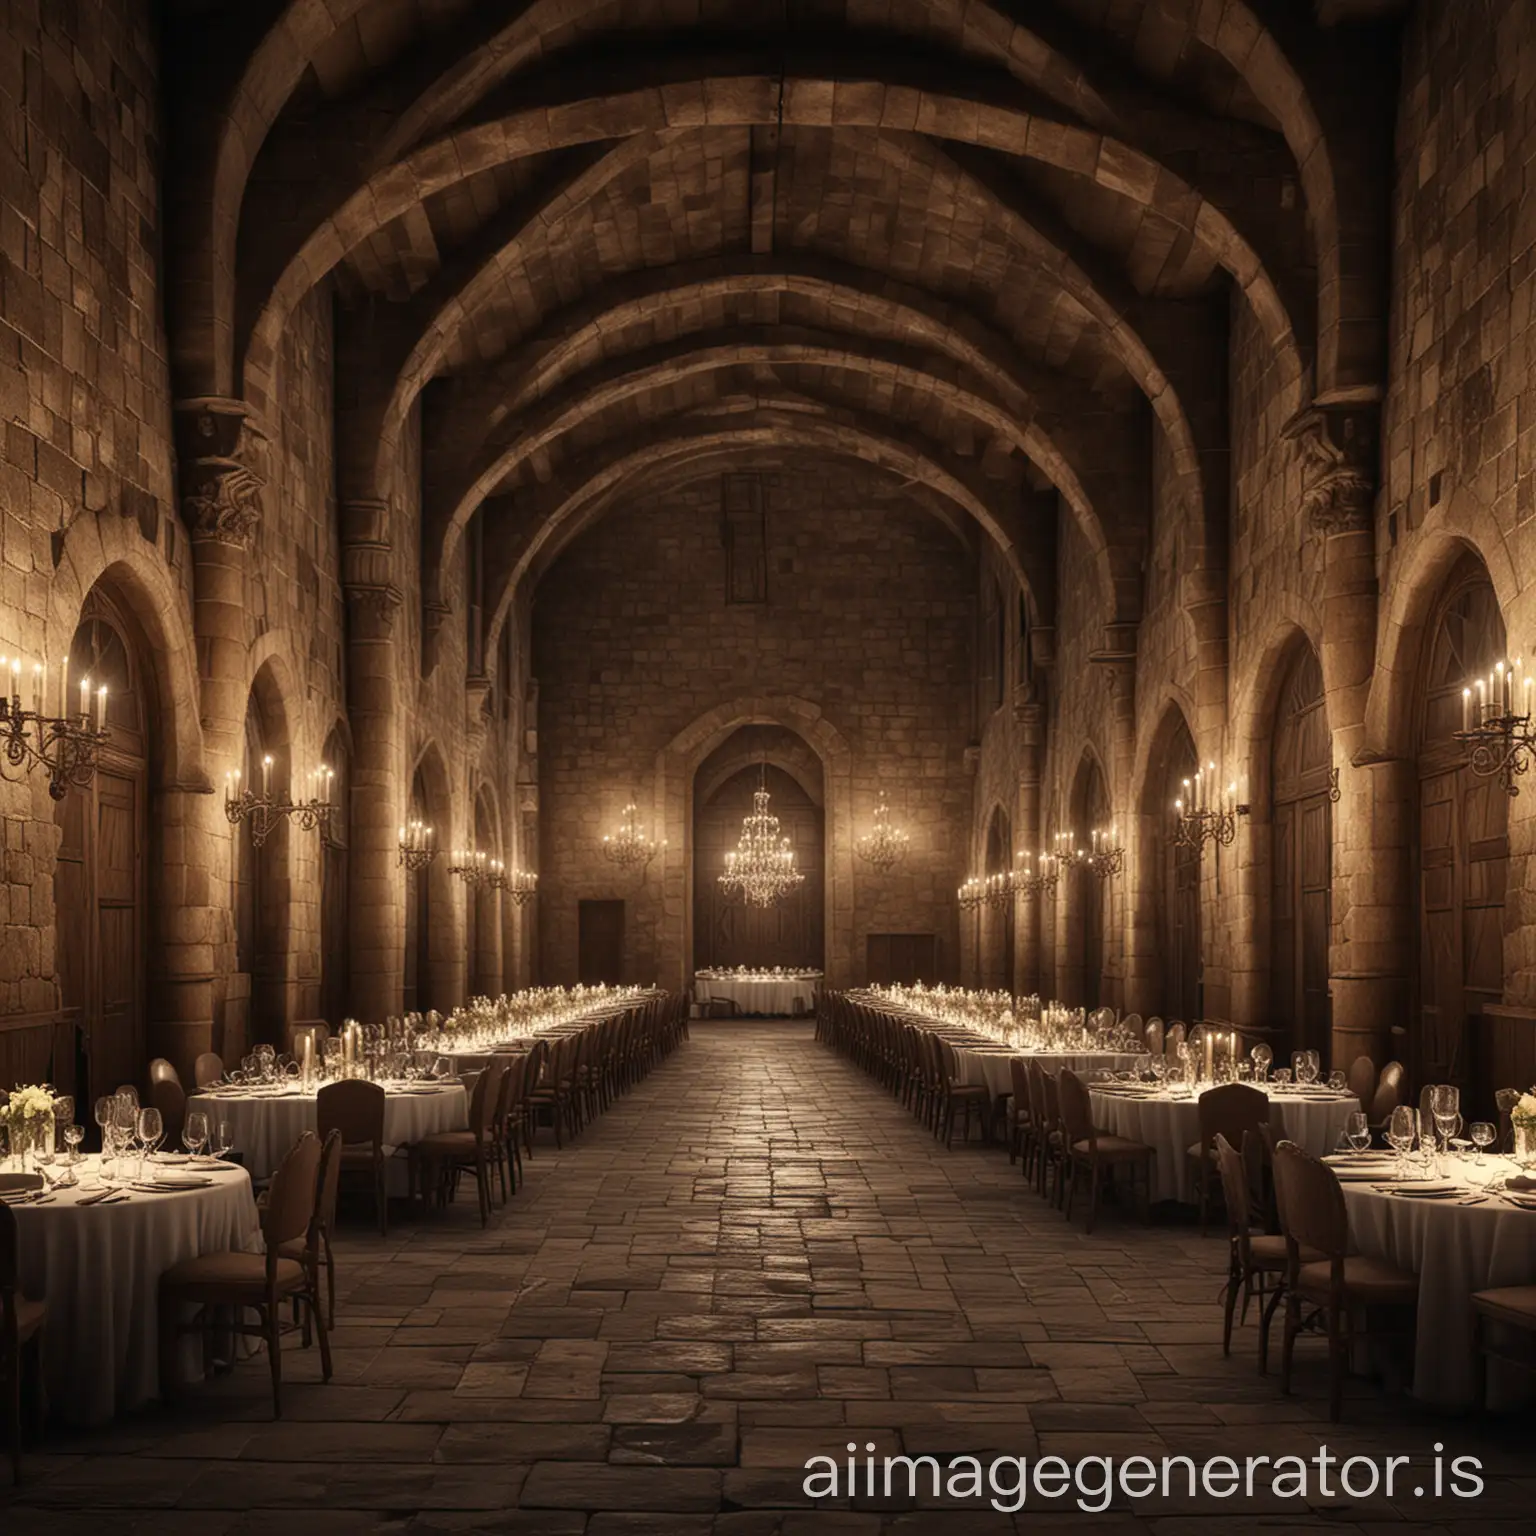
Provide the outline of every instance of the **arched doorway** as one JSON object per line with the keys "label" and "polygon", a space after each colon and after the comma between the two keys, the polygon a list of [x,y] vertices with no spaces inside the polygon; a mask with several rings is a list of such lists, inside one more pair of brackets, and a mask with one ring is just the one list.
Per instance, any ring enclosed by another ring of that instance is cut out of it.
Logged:
{"label": "arched doorway", "polygon": [[1288,1034],[1292,1049],[1317,1049],[1327,1061],[1331,1047],[1331,1015],[1328,983],[1332,872],[1332,752],[1320,665],[1314,649],[1304,641],[1296,646],[1280,685],[1271,747],[1272,845],[1271,876],[1271,975],[1272,1023]]}
{"label": "arched doorway", "polygon": [[[466,931],[469,937],[468,971],[470,992],[475,995],[494,997],[502,991],[502,947],[500,893],[492,887],[476,888],[470,885],[467,889],[468,906]],[[502,858],[495,811],[488,787],[483,787],[475,802],[475,848],[485,853],[488,859]]]}
{"label": "arched doorway", "polygon": [[[824,846],[822,810],[797,777],[772,763],[740,766],[714,782],[708,769],[729,747],[729,743],[701,766],[696,782],[694,837],[694,967],[747,965],[824,968]],[[728,899],[718,885],[727,852],[735,849],[759,786],[769,790],[769,813],[779,818],[781,835],[790,838],[797,869],[806,877],[794,895],[765,909]]]}
{"label": "arched doorway", "polygon": [[[1012,991],[1015,973],[1015,925],[1013,919],[1013,905],[1011,901],[994,906],[988,903],[982,910],[982,985],[989,989]],[[1006,874],[1014,863],[1010,820],[1001,807],[995,807],[988,824],[983,870],[987,875]]]}
{"label": "arched doorway", "polygon": [[1419,799],[1417,863],[1419,907],[1418,1030],[1413,1063],[1417,1082],[1465,1080],[1469,1073],[1467,1023],[1503,995],[1503,919],[1508,860],[1508,798],[1499,779],[1474,775],[1452,733],[1461,727],[1462,691],[1469,677],[1487,674],[1505,655],[1506,633],[1493,587],[1482,563],[1469,553],[1452,572],[1427,635],[1418,749]]}
{"label": "arched doorway", "polygon": [[1166,739],[1163,758],[1162,791],[1153,819],[1158,847],[1160,882],[1157,906],[1157,935],[1162,962],[1163,1010],[1168,1018],[1195,1022],[1201,1015],[1202,941],[1200,899],[1200,850],[1179,845],[1172,834],[1173,802],[1187,797],[1186,782],[1192,780],[1199,762],[1191,734],[1181,713],[1177,715]]}
{"label": "arched doorway", "polygon": [[[1079,864],[1064,872],[1063,881],[1070,881],[1073,890],[1068,912],[1076,915],[1074,923],[1078,944],[1073,977],[1076,996],[1067,998],[1091,1010],[1103,1004],[1110,881],[1099,876],[1092,868]],[[1096,758],[1085,755],[1074,790],[1073,835],[1079,848],[1090,848],[1095,830],[1108,831],[1111,821],[1109,797],[1102,770]]]}
{"label": "arched doorway", "polygon": [[[403,1007],[406,1012],[424,1011],[433,1005],[430,999],[432,892],[431,871],[445,856],[441,851],[445,828],[433,827],[440,857],[424,868],[406,870],[406,879]],[[408,820],[432,826],[422,774],[418,768],[413,780],[408,809]]]}
{"label": "arched doorway", "polygon": [[[235,855],[233,863],[236,963],[226,996],[224,1027],[218,1047],[229,1058],[238,1058],[252,1043],[282,1044],[288,1015],[289,886],[287,877],[290,831],[286,817],[278,820],[261,846],[256,846],[251,819],[246,818],[233,829]],[[262,666],[253,682],[247,705],[242,773],[245,785],[256,788],[267,786],[276,798],[290,791],[291,769],[286,712],[269,664]]]}
{"label": "arched doorway", "polygon": [[150,926],[147,901],[148,799],[152,721],[158,717],[152,675],[146,663],[147,647],[131,618],[98,589],[89,594],[70,646],[70,680],[89,678],[93,690],[106,685],[109,734],[90,787],[69,793],[54,809],[60,836],[54,884],[57,968],[65,1027],[58,1039],[74,1044],[56,1050],[53,1071],[55,1085],[73,1092],[87,1113],[92,1097],[140,1078],[146,1053],[146,954]]}
{"label": "arched doorway", "polygon": [[336,809],[324,829],[322,840],[321,901],[321,1014],[334,1029],[350,1011],[349,878],[350,762],[342,732],[338,726],[326,739],[323,762],[332,771],[331,800]]}

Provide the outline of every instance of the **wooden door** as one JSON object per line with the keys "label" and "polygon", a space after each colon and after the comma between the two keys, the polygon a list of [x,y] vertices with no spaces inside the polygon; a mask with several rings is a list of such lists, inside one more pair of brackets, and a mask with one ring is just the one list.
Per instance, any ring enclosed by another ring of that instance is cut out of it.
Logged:
{"label": "wooden door", "polygon": [[[1200,1017],[1201,949],[1201,864],[1199,850],[1177,845],[1168,829],[1164,833],[1162,893],[1159,908],[1159,932],[1164,971],[1164,1013],[1167,1018],[1194,1022]],[[1183,781],[1193,778],[1198,761],[1191,736],[1181,719],[1167,752],[1163,804],[1170,809],[1163,814],[1171,817],[1171,806],[1183,793]]]}
{"label": "wooden door", "polygon": [[60,1046],[55,1050],[55,1085],[74,1093],[85,1114],[92,1098],[121,1084],[141,1081],[145,1059],[145,998],[147,787],[142,676],[128,647],[121,617],[99,597],[92,597],[71,648],[71,675],[109,686],[109,741],[90,787],[72,792],[56,807],[60,844],[55,886],[57,968],[66,1029],[59,1032]]}
{"label": "wooden door", "polygon": [[1461,688],[1469,676],[1486,673],[1505,652],[1504,628],[1493,590],[1482,567],[1469,559],[1453,576],[1431,636],[1419,756],[1420,794],[1417,853],[1419,897],[1418,1035],[1413,1057],[1418,1081],[1467,1082],[1470,1068],[1469,1026],[1491,1002],[1502,1001],[1504,978],[1503,937],[1508,860],[1508,797],[1498,779],[1475,776],[1451,735],[1460,724]]}
{"label": "wooden door", "polygon": [[1321,670],[1314,650],[1303,644],[1291,662],[1281,684],[1271,756],[1273,815],[1271,878],[1271,1022],[1284,1031],[1292,1049],[1317,1049],[1327,1060],[1331,1038],[1331,1004],[1328,980],[1331,927],[1331,849],[1332,845],[1331,744],[1325,710]]}
{"label": "wooden door", "polygon": [[620,983],[623,979],[625,912],[624,900],[580,900],[578,914],[578,980],[584,984]]}
{"label": "wooden door", "polygon": [[869,985],[910,985],[920,981],[932,985],[937,979],[937,937],[931,933],[905,934],[872,934],[867,935],[866,948],[867,980]]}

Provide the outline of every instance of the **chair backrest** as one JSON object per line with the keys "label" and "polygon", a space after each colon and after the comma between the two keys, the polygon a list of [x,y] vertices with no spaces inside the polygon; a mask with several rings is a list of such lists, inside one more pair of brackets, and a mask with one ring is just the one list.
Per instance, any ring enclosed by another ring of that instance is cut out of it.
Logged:
{"label": "chair backrest", "polygon": [[477,1081],[470,1109],[469,1122],[470,1128],[479,1138],[484,1139],[492,1134],[500,1093],[501,1080],[505,1072],[505,1065],[501,1059],[493,1056]]}
{"label": "chair backrest", "polygon": [[1369,1117],[1370,1124],[1380,1124],[1389,1118],[1393,1109],[1401,1103],[1401,1093],[1404,1070],[1401,1062],[1391,1061],[1382,1068],[1370,1106]]}
{"label": "chair backrest", "polygon": [[315,1232],[322,1228],[328,1232],[334,1230],[335,1216],[342,1162],[343,1136],[339,1130],[333,1128],[324,1138],[317,1172],[315,1206],[311,1230],[311,1244]]}
{"label": "chair backrest", "polygon": [[512,1104],[518,1096],[522,1077],[528,1059],[525,1054],[506,1054],[497,1057],[502,1069],[497,1098],[493,1114],[493,1122],[498,1138],[505,1135]]}
{"label": "chair backrest", "polygon": [[262,1216],[262,1229],[268,1252],[269,1275],[281,1245],[308,1237],[315,1209],[322,1144],[314,1132],[306,1131],[288,1152],[273,1174]]}
{"label": "chair backrest", "polygon": [[1010,1081],[1014,1111],[1017,1117],[1033,1119],[1027,1070],[1025,1059],[1017,1055],[1009,1058]]}
{"label": "chair backrest", "polygon": [[224,1065],[221,1057],[216,1052],[203,1052],[198,1056],[194,1065],[194,1080],[197,1087],[201,1089],[219,1081],[224,1075]]}
{"label": "chair backrest", "polygon": [[0,1202],[0,1358],[13,1357],[18,1333],[18,1324],[15,1304],[20,1263],[18,1225],[13,1211],[4,1202]]}
{"label": "chair backrest", "polygon": [[1260,1125],[1268,1120],[1270,1107],[1267,1094],[1252,1085],[1237,1082],[1222,1085],[1204,1092],[1197,1101],[1202,1151],[1213,1146],[1217,1135],[1223,1136],[1230,1144],[1241,1147],[1245,1134],[1256,1134]]}
{"label": "chair backrest", "polygon": [[1061,1128],[1061,1121],[1058,1078],[1055,1074],[1047,1073],[1042,1068],[1036,1067],[1042,1076],[1040,1084],[1043,1097],[1046,1131],[1050,1132]]}
{"label": "chair backrest", "polygon": [[1374,1062],[1370,1056],[1362,1054],[1356,1057],[1349,1067],[1346,1080],[1349,1091],[1360,1101],[1362,1110],[1369,1111],[1376,1086],[1377,1074]]}
{"label": "chair backrest", "polygon": [[1045,1073],[1038,1062],[1031,1057],[1026,1063],[1026,1079],[1031,1115],[1042,1134],[1048,1133],[1055,1128],[1053,1116],[1048,1119],[1045,1088]]}
{"label": "chair backrest", "polygon": [[1316,1249],[1329,1259],[1342,1258],[1348,1247],[1348,1217],[1342,1189],[1336,1174],[1325,1164],[1288,1139],[1278,1142],[1274,1154],[1274,1174],[1281,1227],[1290,1246]]}
{"label": "chair backrest", "polygon": [[1238,1243],[1243,1259],[1247,1262],[1252,1219],[1250,1211],[1248,1173],[1242,1155],[1219,1131],[1213,1139],[1227,1216],[1230,1236]]}
{"label": "chair backrest", "polygon": [[339,1132],[344,1144],[354,1146],[368,1144],[380,1152],[383,1146],[386,1093],[380,1085],[363,1079],[344,1079],[321,1086],[316,1099],[316,1121],[318,1133],[324,1138],[334,1131]]}
{"label": "chair backrest", "polygon": [[1069,1145],[1084,1140],[1093,1142],[1095,1132],[1088,1089],[1076,1072],[1064,1067],[1057,1075],[1057,1088],[1059,1111],[1066,1140]]}
{"label": "chair backrest", "polygon": [[1163,1022],[1159,1019],[1153,1018],[1146,1023],[1143,1033],[1147,1051],[1151,1054],[1162,1054],[1164,1049],[1164,1029]]}
{"label": "chair backrest", "polygon": [[173,1081],[179,1086],[181,1082],[178,1070],[172,1062],[163,1057],[156,1057],[149,1062],[148,1073],[148,1078],[151,1085],[161,1081]]}
{"label": "chair backrest", "polygon": [[162,1144],[166,1149],[174,1149],[181,1140],[186,1114],[186,1096],[179,1081],[171,1078],[161,1078],[153,1081],[150,1086],[150,1104],[160,1111],[164,1136]]}

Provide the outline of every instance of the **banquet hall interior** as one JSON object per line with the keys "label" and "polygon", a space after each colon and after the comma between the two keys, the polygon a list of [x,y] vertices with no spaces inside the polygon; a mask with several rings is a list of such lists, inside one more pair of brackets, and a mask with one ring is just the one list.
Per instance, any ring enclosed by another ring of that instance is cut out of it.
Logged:
{"label": "banquet hall interior", "polygon": [[1128,1535],[1215,1522],[1496,1533],[1528,1518],[1536,1339],[1536,687],[1536,244],[1536,8],[1526,0],[5,0],[0,34],[0,1532],[514,1532],[529,1536],[878,1536],[1104,1520]]}

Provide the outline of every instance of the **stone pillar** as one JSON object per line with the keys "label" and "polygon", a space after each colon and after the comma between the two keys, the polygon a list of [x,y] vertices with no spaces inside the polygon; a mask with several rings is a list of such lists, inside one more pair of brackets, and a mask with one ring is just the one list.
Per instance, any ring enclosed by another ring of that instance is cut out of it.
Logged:
{"label": "stone pillar", "polygon": [[[1014,716],[1018,732],[1018,779],[1014,820],[1016,853],[1039,854],[1042,839],[1041,800],[1046,721],[1046,706],[1034,698],[1032,689],[1022,685],[1015,696]],[[1021,895],[1015,902],[1015,949],[1016,973],[1012,986],[1019,995],[1041,994],[1045,984],[1041,972],[1041,898],[1038,892]]]}
{"label": "stone pillar", "polygon": [[352,985],[351,1011],[363,1020],[378,1020],[400,1012],[403,1004],[405,889],[398,853],[398,827],[404,819],[405,791],[401,783],[403,748],[398,628],[403,596],[394,582],[388,503],[375,499],[353,499],[342,506],[342,573],[348,613],[348,693],[353,742],[349,935]]}
{"label": "stone pillar", "polygon": [[1338,783],[1332,847],[1333,925],[1329,948],[1334,1068],[1344,1068],[1360,1053],[1384,1063],[1390,1053],[1390,1028],[1406,1020],[1413,944],[1412,827],[1416,799],[1412,762],[1371,760],[1363,751],[1366,706],[1375,660],[1378,608],[1374,534],[1379,408],[1370,390],[1340,398],[1318,401],[1295,416],[1284,431],[1297,448],[1302,474],[1302,510],[1323,546],[1322,646],[1320,659]]}
{"label": "stone pillar", "polygon": [[[181,512],[193,548],[194,624],[198,647],[200,712],[208,769],[213,780],[243,765],[248,687],[249,626],[248,579],[252,545],[263,514],[266,435],[249,406],[241,400],[208,396],[178,400],[174,406]],[[196,797],[173,790],[160,800],[160,819],[166,868],[162,873],[167,941],[157,1009],[163,1016],[150,1024],[151,1047],[188,1069],[198,1053],[225,1043],[215,1037],[234,960],[234,928],[230,900],[234,836],[210,784],[190,786]]]}

